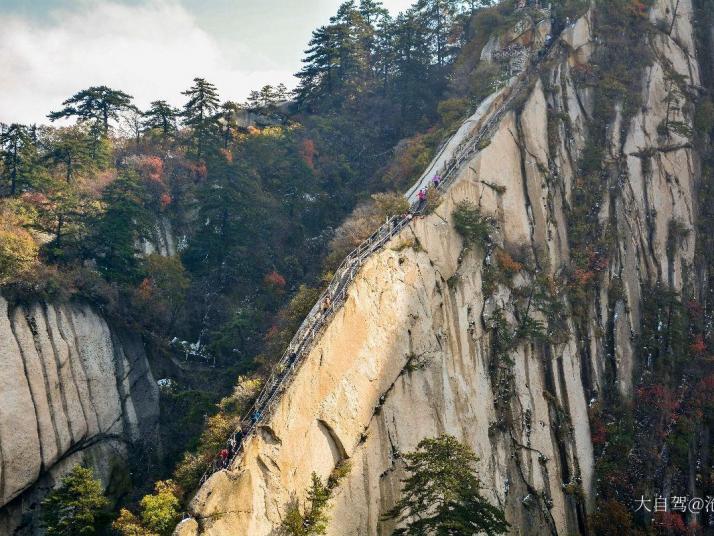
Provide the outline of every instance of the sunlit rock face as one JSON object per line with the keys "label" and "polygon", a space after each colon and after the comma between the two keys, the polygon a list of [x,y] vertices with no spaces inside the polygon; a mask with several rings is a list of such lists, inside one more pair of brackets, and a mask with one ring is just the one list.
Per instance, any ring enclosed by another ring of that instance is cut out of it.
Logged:
{"label": "sunlit rock face", "polygon": [[[657,59],[644,71],[643,106],[624,128],[619,115],[611,126],[607,158],[622,163],[619,181],[595,208],[601,221],[613,223],[614,254],[597,274],[602,294],[587,306],[584,322],[588,342],[585,352],[576,338],[572,313],[566,310],[565,327],[556,342],[524,341],[510,352],[512,388],[504,393],[492,376],[494,310],[501,311],[508,325],[516,325],[517,290],[531,283],[528,275],[516,275],[511,283],[484,292],[484,272],[494,261],[479,247],[466,249],[452,222],[457,202],[469,200],[497,222],[493,241],[507,251],[517,251],[556,283],[570,259],[567,210],[577,183],[577,161],[588,139],[588,122],[593,106],[593,92],[577,83],[575,72],[587,63],[596,45],[591,12],[566,27],[554,46],[553,59],[524,91],[524,98],[501,116],[488,145],[465,164],[435,213],[416,219],[382,251],[368,259],[351,286],[346,304],[331,320],[274,411],[257,434],[247,442],[245,455],[226,471],[218,472],[203,485],[190,505],[193,518],[183,522],[175,532],[182,536],[275,535],[290,502],[304,497],[313,471],[325,479],[339,462],[349,460],[352,469],[336,489],[330,510],[329,535],[389,535],[395,526],[383,516],[396,502],[405,470],[398,454],[414,449],[421,439],[448,432],[471,446],[479,457],[479,472],[487,497],[502,507],[519,534],[581,534],[593,491],[593,452],[587,413],[589,401],[601,391],[606,360],[614,359],[617,388],[627,397],[632,391],[633,341],[640,326],[641,287],[661,280],[680,290],[694,255],[696,202],[692,188],[699,161],[690,144],[674,135],[664,142],[656,130],[666,114],[664,62],[695,86],[699,83],[689,0],[681,0],[671,38],[662,33],[653,40]],[[667,244],[670,222],[674,220],[689,232],[673,246]],[[660,0],[651,16],[671,20],[666,0]],[[616,355],[607,357],[604,334],[610,324]],[[495,113],[511,89],[505,88],[482,117]],[[677,121],[692,123],[680,110]],[[474,137],[479,129],[475,125],[465,135]],[[503,423],[504,403],[509,419]],[[616,286],[617,296],[607,293]]]}
{"label": "sunlit rock face", "polygon": [[150,371],[141,341],[124,333],[110,329],[106,321],[89,306],[73,305],[56,305],[40,303],[10,307],[5,299],[0,298],[0,534],[31,534],[36,504],[61,476],[79,463],[92,467],[106,485],[113,469],[125,465],[128,445],[140,441],[156,441],[158,416],[158,389]]}

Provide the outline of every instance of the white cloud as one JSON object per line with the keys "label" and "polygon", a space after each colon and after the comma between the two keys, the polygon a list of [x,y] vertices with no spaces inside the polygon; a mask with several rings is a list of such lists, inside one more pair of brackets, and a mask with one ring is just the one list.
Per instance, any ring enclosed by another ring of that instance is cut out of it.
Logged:
{"label": "white cloud", "polygon": [[262,69],[249,72],[240,69],[240,58],[249,54],[254,61],[256,52],[238,44],[238,54],[231,54],[233,61],[228,59],[212,36],[198,26],[191,14],[174,0],[151,0],[141,5],[128,5],[110,2],[83,4],[83,10],[54,12],[50,24],[32,24],[18,17],[5,17],[3,21],[3,36],[0,40],[0,122],[46,122],[45,116],[49,111],[58,109],[62,101],[77,91],[86,87],[104,84],[130,93],[139,107],[146,107],[151,100],[164,99],[178,106],[185,100],[180,91],[190,87],[193,76],[201,76],[216,84],[223,99],[242,100],[248,91],[267,83],[291,82],[292,72],[276,66],[266,57]]}

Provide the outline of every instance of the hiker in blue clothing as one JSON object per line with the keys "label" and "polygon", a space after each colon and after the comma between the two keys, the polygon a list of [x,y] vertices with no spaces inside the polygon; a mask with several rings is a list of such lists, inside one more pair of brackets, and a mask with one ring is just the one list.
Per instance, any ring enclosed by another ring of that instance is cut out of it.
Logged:
{"label": "hiker in blue clothing", "polygon": [[252,424],[257,424],[257,423],[261,418],[261,413],[259,410],[255,410],[251,417],[251,420]]}
{"label": "hiker in blue clothing", "polygon": [[432,178],[432,182],[435,188],[438,188],[442,180],[441,176],[437,174]]}

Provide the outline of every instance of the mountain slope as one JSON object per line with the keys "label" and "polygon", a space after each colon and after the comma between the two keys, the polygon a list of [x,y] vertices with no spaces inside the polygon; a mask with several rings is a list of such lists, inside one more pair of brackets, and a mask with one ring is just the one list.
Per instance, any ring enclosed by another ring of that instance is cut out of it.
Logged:
{"label": "mountain slope", "polygon": [[[313,471],[325,479],[341,461],[350,460],[351,472],[334,491],[329,535],[390,534],[393,526],[382,517],[396,501],[403,472],[399,453],[412,450],[422,438],[449,432],[470,445],[480,458],[479,472],[490,500],[506,508],[507,518],[521,534],[587,534],[586,512],[595,510],[597,458],[603,453],[599,429],[591,429],[594,411],[615,397],[632,400],[634,388],[648,373],[646,364],[638,363],[649,289],[661,287],[700,299],[706,288],[694,270],[698,210],[695,192],[700,159],[691,142],[692,110],[685,95],[700,85],[690,1],[659,0],[637,25],[647,24],[646,48],[652,61],[631,64],[632,87],[614,95],[638,97],[603,100],[603,89],[587,83],[593,72],[592,56],[609,47],[622,56],[639,51],[640,35],[629,36],[628,47],[610,40],[607,16],[593,9],[565,28],[543,62],[519,81],[506,110],[497,98],[490,114],[504,111],[490,141],[458,168],[458,176],[433,213],[416,219],[383,249],[367,260],[349,289],[347,301],[329,323],[271,413],[245,445],[245,454],[206,482],[191,503],[193,517],[177,527],[178,535],[274,534],[293,498],[302,498]],[[495,221],[488,241],[468,247],[454,225],[454,213],[465,199]]]}

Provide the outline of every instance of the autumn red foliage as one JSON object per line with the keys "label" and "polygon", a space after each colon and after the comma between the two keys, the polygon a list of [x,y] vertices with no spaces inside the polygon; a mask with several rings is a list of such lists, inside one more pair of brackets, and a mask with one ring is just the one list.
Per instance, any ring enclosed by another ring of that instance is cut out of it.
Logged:
{"label": "autumn red foliage", "polygon": [[139,161],[139,168],[144,176],[149,180],[154,182],[163,183],[163,179],[162,179],[164,167],[164,163],[162,159],[156,156],[143,156]]}
{"label": "autumn red foliage", "polygon": [[314,159],[316,152],[314,141],[308,138],[302,141],[300,148],[300,154],[303,160],[310,169],[315,169]]}
{"label": "autumn red foliage", "polygon": [[698,355],[703,354],[706,350],[706,342],[705,344],[702,334],[696,335],[694,341],[690,345],[690,349],[693,354]]}
{"label": "autumn red foliage", "polygon": [[160,199],[161,207],[165,208],[172,203],[172,198],[168,193],[164,192],[161,195]]}
{"label": "autumn red foliage", "polygon": [[607,431],[605,426],[603,422],[599,420],[594,420],[591,424],[591,440],[594,445],[602,445],[606,442],[607,436]]}
{"label": "autumn red foliage", "polygon": [[585,270],[578,268],[575,271],[574,277],[578,284],[585,286],[592,281],[595,276],[595,272],[589,270]]}
{"label": "autumn red foliage", "polygon": [[515,273],[520,271],[524,268],[522,264],[514,260],[509,253],[502,249],[498,249],[496,252],[496,258],[500,267],[510,273]]}
{"label": "autumn red foliage", "polygon": [[657,512],[655,515],[654,524],[657,528],[658,534],[667,535],[673,534],[680,535],[687,534],[687,528],[681,514],[677,512]]}
{"label": "autumn red foliage", "polygon": [[264,282],[266,286],[275,288],[280,289],[284,288],[286,284],[286,280],[282,275],[275,271],[272,271],[264,277]]}
{"label": "autumn red foliage", "polygon": [[155,287],[154,283],[152,279],[147,277],[141,282],[137,289],[137,292],[140,298],[144,300],[150,300],[154,293]]}

